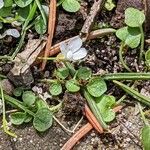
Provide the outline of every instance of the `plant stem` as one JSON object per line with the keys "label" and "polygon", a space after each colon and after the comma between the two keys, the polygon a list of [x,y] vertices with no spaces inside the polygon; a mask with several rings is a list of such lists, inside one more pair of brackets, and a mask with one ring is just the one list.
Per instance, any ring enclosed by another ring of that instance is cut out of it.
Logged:
{"label": "plant stem", "polygon": [[10,104],[14,105],[19,108],[23,110],[29,114],[33,116],[36,115],[34,113],[24,106],[21,104],[23,103],[18,100],[9,96],[10,95],[3,94],[3,96],[1,92],[0,97],[1,99],[4,95],[5,102],[6,101]]}
{"label": "plant stem", "polygon": [[47,24],[47,21],[45,13],[43,9],[39,0],[35,0],[38,7],[40,11],[45,25]]}
{"label": "plant stem", "polygon": [[20,50],[24,42],[24,40],[26,33],[26,29],[22,34],[21,38],[17,47],[13,53],[11,57],[12,61],[16,56],[17,54]]}
{"label": "plant stem", "polygon": [[99,110],[98,109],[96,104],[92,96],[85,90],[84,91],[84,97],[85,97],[87,101],[89,106],[94,114],[96,118],[100,124],[104,129],[108,129],[108,127],[106,123],[105,123]]}
{"label": "plant stem", "polygon": [[102,76],[103,79],[108,80],[150,80],[150,73],[141,73],[137,72],[139,73],[109,73]]}
{"label": "plant stem", "polygon": [[123,54],[124,43],[122,42],[120,46],[119,53],[119,57],[120,61],[125,69],[129,71],[130,72],[132,72],[128,66],[126,64],[123,59],[122,52]]}
{"label": "plant stem", "polygon": [[37,5],[35,0],[33,4],[33,5],[26,20],[25,21],[25,22],[22,28],[22,34],[26,28],[31,20],[32,20],[34,16],[37,9]]}
{"label": "plant stem", "polygon": [[142,119],[145,125],[149,125],[148,121],[146,119],[143,111],[140,103],[138,103],[139,110],[142,117]]}
{"label": "plant stem", "polygon": [[1,83],[0,84],[1,98],[2,99],[3,107],[3,120],[2,118],[4,132],[11,136],[16,138],[17,137],[16,134],[13,133],[8,130],[8,124],[6,118],[6,113],[5,106],[5,102],[3,90]]}
{"label": "plant stem", "polygon": [[47,60],[56,60],[56,57],[38,57],[38,59]]}
{"label": "plant stem", "polygon": [[144,103],[145,105],[150,106],[150,98],[143,95],[138,92],[130,87],[129,87],[126,85],[118,81],[114,80],[113,81],[114,83],[123,89],[123,90],[136,99],[140,102]]}
{"label": "plant stem", "polygon": [[70,73],[72,77],[75,75],[76,71],[73,66],[70,62],[66,62],[64,61],[65,66],[68,68]]}
{"label": "plant stem", "polygon": [[139,62],[142,60],[142,57],[144,49],[144,33],[142,25],[140,26],[141,38],[141,45],[140,49]]}

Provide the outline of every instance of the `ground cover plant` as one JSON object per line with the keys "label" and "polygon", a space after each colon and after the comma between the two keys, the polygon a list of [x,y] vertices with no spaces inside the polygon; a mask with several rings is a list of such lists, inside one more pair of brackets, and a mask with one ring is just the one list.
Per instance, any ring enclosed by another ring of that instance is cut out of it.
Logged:
{"label": "ground cover plant", "polygon": [[[150,105],[149,88],[150,72],[149,74],[150,60],[149,39],[148,18],[147,13],[149,9],[144,10],[150,2],[143,8],[136,4],[130,5],[130,3],[125,7],[121,17],[123,24],[116,28],[110,21],[119,12],[115,10],[124,5],[123,0],[118,1],[108,0],[107,1],[99,0],[93,2],[89,1],[69,0],[51,0],[50,2],[37,0],[0,0],[0,65],[0,118],[1,128],[0,137],[4,135],[14,139],[19,139],[19,135],[16,128],[31,125],[42,140],[46,132],[54,130],[53,135],[57,134],[54,128],[58,124],[63,131],[69,134],[65,139],[62,145],[56,144],[53,149],[69,150],[74,148],[79,149],[87,149],[86,145],[83,141],[83,148],[75,145],[93,129],[100,142],[103,138],[107,138],[107,133],[113,137],[118,131],[117,128],[121,125],[126,128],[129,135],[129,130],[132,135],[129,139],[128,145],[124,147],[117,141],[118,134],[114,138],[114,147],[108,142],[97,143],[97,149],[112,149],[117,146],[117,149],[127,149],[133,140],[134,149],[139,149],[150,150],[150,140],[149,109]],[[127,127],[123,124],[123,119],[117,118],[123,114],[126,109],[128,113],[125,114],[126,118],[138,116],[140,118],[138,123],[133,118],[132,123],[137,125],[139,122],[138,130],[133,131],[132,124]],[[68,127],[67,118],[73,119],[72,128]],[[130,114],[130,105],[136,110],[136,113]],[[75,20],[80,24],[74,23],[74,15],[81,16]],[[59,20],[57,15],[64,15],[68,16]],[[74,25],[72,35],[69,28],[73,23]],[[55,139],[52,134],[50,140]],[[61,139],[58,135],[57,143]],[[99,20],[99,14],[103,19]],[[125,133],[121,132],[121,138]],[[93,149],[94,144],[90,142]],[[84,24],[80,19],[85,20]],[[2,149],[5,149],[2,142]],[[113,16],[111,12],[115,12]]]}

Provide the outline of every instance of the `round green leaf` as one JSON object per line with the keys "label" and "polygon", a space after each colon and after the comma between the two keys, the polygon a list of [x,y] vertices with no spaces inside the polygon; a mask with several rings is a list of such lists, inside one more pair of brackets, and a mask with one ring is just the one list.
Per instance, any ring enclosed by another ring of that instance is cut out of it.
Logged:
{"label": "round green leaf", "polygon": [[37,131],[38,130],[40,132],[44,132],[45,131],[52,126],[52,120],[53,122],[52,115],[52,114],[48,108],[41,108],[43,109],[39,109],[35,115],[33,121],[33,125]]}
{"label": "round green leaf", "polygon": [[145,16],[143,12],[138,10],[139,9],[131,8],[127,8],[125,11],[125,22],[128,26],[133,27],[137,27],[141,26],[144,22],[145,20]]}
{"label": "round green leaf", "polygon": [[14,0],[16,4],[20,7],[25,7],[29,5],[33,0]]}
{"label": "round green leaf", "polygon": [[10,119],[11,123],[15,125],[19,125],[23,123],[26,117],[26,113],[22,112],[17,112],[15,113],[14,113],[10,115]]}
{"label": "round green leaf", "polygon": [[90,94],[95,97],[99,97],[106,92],[107,88],[106,84],[102,78],[93,78],[87,85],[87,89]]}
{"label": "round green leaf", "polygon": [[17,89],[16,87],[13,91],[14,96],[18,97],[22,95],[23,91],[23,88],[19,87]]}
{"label": "round green leaf", "polygon": [[69,69],[65,67],[63,68],[59,68],[56,72],[56,76],[61,79],[66,79],[69,75]]}
{"label": "round green leaf", "polygon": [[28,106],[32,106],[34,103],[36,99],[36,98],[35,94],[31,91],[26,91],[24,92],[23,93],[22,98],[24,103]]}
{"label": "round green leaf", "polygon": [[114,96],[104,95],[103,96],[96,98],[95,97],[96,103],[100,111],[105,122],[112,122],[110,121],[114,120],[115,116],[115,112],[112,110],[112,106],[116,105],[115,104],[115,98]]}
{"label": "round green leaf", "polygon": [[69,80],[68,80],[65,85],[68,91],[71,92],[78,92],[80,90],[80,86],[79,86],[77,81],[73,79]]}
{"label": "round green leaf", "polygon": [[44,22],[42,16],[39,16],[36,21],[35,25],[35,29],[38,34],[44,34],[46,32],[47,28],[47,26]]}
{"label": "round green leaf", "polygon": [[13,0],[4,0],[4,7],[11,7],[13,4]]}
{"label": "round green leaf", "polygon": [[62,6],[66,11],[71,12],[76,12],[80,9],[80,5],[78,1],[76,0],[64,0],[62,4]]}
{"label": "round green leaf", "polygon": [[90,69],[86,67],[82,67],[78,70],[77,75],[77,76],[79,79],[86,80],[87,80],[91,78],[92,73]]}
{"label": "round green leaf", "polygon": [[52,95],[56,96],[60,94],[61,94],[62,90],[62,87],[60,83],[59,82],[55,82],[51,84],[50,83],[49,91]]}
{"label": "round green leaf", "polygon": [[129,35],[125,42],[125,44],[132,48],[135,48],[139,46],[141,39],[141,34],[135,36]]}
{"label": "round green leaf", "polygon": [[145,150],[150,150],[150,126],[145,126],[142,130],[142,142],[144,149]]}
{"label": "round green leaf", "polygon": [[121,28],[116,31],[116,35],[121,41],[125,42],[125,41],[127,38],[129,34],[128,29],[128,27],[124,27],[122,28]]}
{"label": "round green leaf", "polygon": [[12,7],[4,7],[0,9],[0,16],[3,17],[7,17],[11,15],[11,11]]}

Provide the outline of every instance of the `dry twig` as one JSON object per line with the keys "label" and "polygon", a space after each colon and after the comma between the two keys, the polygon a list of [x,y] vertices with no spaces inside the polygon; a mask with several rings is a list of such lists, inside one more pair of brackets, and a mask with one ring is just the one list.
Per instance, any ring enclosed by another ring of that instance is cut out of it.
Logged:
{"label": "dry twig", "polygon": [[[54,33],[56,18],[56,7],[57,3],[56,0],[51,0],[50,3],[50,10],[49,14],[48,29],[48,38],[45,50],[44,56],[45,58],[48,57],[49,51],[51,47]],[[41,69],[44,70],[47,60],[45,59],[44,58],[42,64]]]}

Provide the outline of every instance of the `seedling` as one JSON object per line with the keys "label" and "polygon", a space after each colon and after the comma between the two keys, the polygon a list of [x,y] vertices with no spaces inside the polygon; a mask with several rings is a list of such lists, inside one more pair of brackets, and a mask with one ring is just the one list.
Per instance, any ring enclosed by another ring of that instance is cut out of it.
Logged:
{"label": "seedling", "polygon": [[80,8],[80,2],[79,4],[78,0],[59,0],[58,4],[56,5],[60,6],[58,5],[62,5],[62,6],[66,11],[71,12],[77,12]]}
{"label": "seedling", "polygon": [[129,71],[131,71],[127,65],[125,63],[122,56],[123,50],[125,46],[128,46],[133,49],[134,48],[138,47],[141,42],[141,45],[139,59],[140,61],[142,58],[144,46],[144,35],[143,28],[142,26],[145,20],[145,16],[143,12],[138,10],[134,8],[127,8],[125,11],[125,22],[127,26],[117,30],[116,35],[122,42],[120,47],[119,54],[120,60],[123,66]]}

